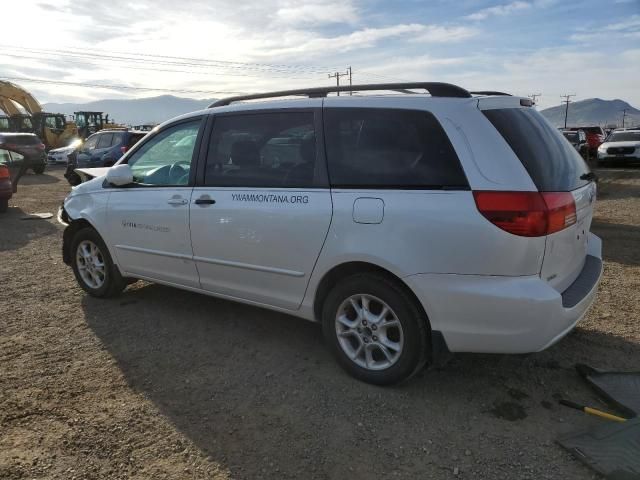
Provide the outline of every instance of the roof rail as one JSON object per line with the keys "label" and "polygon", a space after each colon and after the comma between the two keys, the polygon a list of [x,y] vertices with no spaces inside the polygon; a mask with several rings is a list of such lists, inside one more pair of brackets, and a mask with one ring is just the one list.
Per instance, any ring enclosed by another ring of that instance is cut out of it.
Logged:
{"label": "roof rail", "polygon": [[338,92],[373,91],[381,90],[402,91],[406,91],[410,89],[424,89],[433,97],[445,97],[470,98],[471,94],[466,90],[458,86],[452,84],[435,82],[404,82],[402,83],[388,83],[345,86],[319,87],[271,92],[244,95],[229,97],[218,100],[210,105],[209,108],[228,105],[233,102],[247,100],[263,99],[279,97],[298,96],[306,96],[310,98],[326,97],[329,93]]}
{"label": "roof rail", "polygon": [[497,91],[470,91],[472,92],[468,92],[473,95],[494,96],[512,96],[511,94]]}

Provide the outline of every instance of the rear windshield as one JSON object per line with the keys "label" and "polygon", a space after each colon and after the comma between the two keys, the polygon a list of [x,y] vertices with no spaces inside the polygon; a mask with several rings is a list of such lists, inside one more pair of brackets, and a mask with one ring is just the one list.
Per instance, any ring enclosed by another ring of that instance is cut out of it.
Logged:
{"label": "rear windshield", "polygon": [[577,142],[578,140],[578,133],[574,132],[562,132],[566,139],[572,142]]}
{"label": "rear windshield", "polygon": [[33,145],[40,144],[41,140],[35,135],[3,135],[1,139],[3,141],[6,143],[10,143],[20,145]]}
{"label": "rear windshield", "polygon": [[531,108],[487,109],[483,113],[503,137],[523,164],[539,191],[570,191],[585,185],[590,181],[579,178],[590,171],[582,158],[557,130],[550,125],[538,112]]}
{"label": "rear windshield", "polygon": [[634,141],[640,141],[640,132],[614,132],[607,138],[607,142],[613,142]]}

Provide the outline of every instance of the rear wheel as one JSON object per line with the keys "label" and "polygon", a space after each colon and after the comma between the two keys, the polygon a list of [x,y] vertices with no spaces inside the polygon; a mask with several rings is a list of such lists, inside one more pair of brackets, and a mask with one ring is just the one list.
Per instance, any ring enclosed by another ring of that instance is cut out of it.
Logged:
{"label": "rear wheel", "polygon": [[0,213],[6,213],[6,212],[8,209],[8,199],[0,199]]}
{"label": "rear wheel", "polygon": [[380,274],[357,274],[346,278],[340,282],[329,292],[323,307],[323,328],[325,337],[338,361],[345,370],[355,377],[366,382],[381,385],[393,384],[407,379],[423,367],[428,357],[428,322],[423,313],[412,297],[397,283]]}
{"label": "rear wheel", "polygon": [[44,164],[42,165],[34,166],[32,169],[35,174],[43,174],[45,170],[45,166]]}
{"label": "rear wheel", "polygon": [[127,284],[114,264],[106,246],[100,236],[93,228],[86,227],[81,229],[75,234],[71,246],[72,267],[78,283],[86,292],[93,296],[102,298],[114,296],[122,292]]}

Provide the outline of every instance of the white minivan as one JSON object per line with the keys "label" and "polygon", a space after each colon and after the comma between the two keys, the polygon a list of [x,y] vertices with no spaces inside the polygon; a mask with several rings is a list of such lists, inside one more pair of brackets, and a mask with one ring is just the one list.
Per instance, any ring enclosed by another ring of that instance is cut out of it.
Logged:
{"label": "white minivan", "polygon": [[65,225],[63,255],[83,289],[97,298],[119,294],[131,280],[142,279],[284,312],[323,324],[325,339],[342,366],[358,379],[382,385],[401,381],[447,352],[527,353],[542,350],[569,333],[593,302],[602,270],[600,239],[590,233],[596,190],[595,178],[581,157],[554,127],[532,108],[530,100],[489,91],[476,95],[454,85],[438,83],[353,85],[357,95],[327,95],[350,87],[319,88],[235,97],[218,101],[207,109],[178,117],[157,127],[101,176],[73,188],[58,216]]}

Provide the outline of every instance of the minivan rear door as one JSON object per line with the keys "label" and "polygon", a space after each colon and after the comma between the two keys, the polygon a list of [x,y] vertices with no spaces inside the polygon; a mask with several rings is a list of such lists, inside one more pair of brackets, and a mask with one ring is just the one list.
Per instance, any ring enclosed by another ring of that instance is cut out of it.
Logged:
{"label": "minivan rear door", "polygon": [[534,108],[494,108],[482,109],[483,113],[503,137],[520,160],[540,192],[571,192],[575,202],[576,212],[576,221],[566,228],[547,236],[541,277],[557,290],[561,292],[568,288],[578,276],[584,265],[586,256],[588,236],[592,219],[596,188],[593,178],[586,163],[574,148],[569,144],[558,130],[551,125]]}

